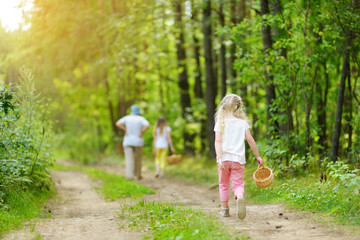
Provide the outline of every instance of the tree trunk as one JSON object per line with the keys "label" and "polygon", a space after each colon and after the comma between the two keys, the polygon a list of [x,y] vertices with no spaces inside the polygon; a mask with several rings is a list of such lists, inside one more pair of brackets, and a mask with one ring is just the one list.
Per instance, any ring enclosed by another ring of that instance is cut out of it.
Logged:
{"label": "tree trunk", "polygon": [[191,7],[192,13],[191,17],[193,29],[192,27],[192,36],[194,44],[194,57],[196,62],[195,73],[194,95],[197,98],[203,99],[203,93],[201,76],[201,72],[200,53],[200,45],[199,40],[196,34],[195,24],[197,21],[198,12],[196,8],[195,9],[194,1],[192,0],[191,3]]}
{"label": "tree trunk", "polygon": [[117,9],[116,0],[111,0],[113,13],[117,13]]}
{"label": "tree trunk", "polygon": [[163,78],[162,72],[159,53],[158,48],[159,50],[158,41],[158,33],[157,26],[155,20],[155,14],[154,12],[155,8],[153,8],[153,13],[152,22],[154,37],[154,43],[153,41],[154,50],[156,57],[156,62],[157,70],[159,81],[159,95],[160,101],[161,115],[165,117],[165,108],[163,88],[163,82],[164,76]]}
{"label": "tree trunk", "polygon": [[348,40],[345,45],[345,49],[343,59],[341,76],[339,88],[337,98],[337,105],[335,121],[334,129],[334,133],[332,138],[332,142],[330,158],[331,161],[336,162],[337,160],[338,155],[339,151],[339,142],[341,131],[342,112],[343,110],[344,95],[346,84],[346,79],[349,74],[350,67],[349,58],[349,51],[348,46],[350,41]]}
{"label": "tree trunk", "polygon": [[[292,107],[293,97],[291,93],[291,89],[283,89],[284,93],[283,96],[284,104],[282,109],[284,110],[279,111],[279,115],[282,115],[284,120],[283,121],[279,123],[279,127],[280,133],[281,135],[286,137],[288,146],[290,145],[289,138],[289,133],[294,130],[293,118],[291,112],[292,114]],[[282,8],[281,2],[280,0],[270,1],[271,10],[272,8],[273,15],[277,15],[282,16],[283,6]],[[275,25],[274,28],[274,38],[277,40],[288,37],[286,31]],[[285,59],[287,59],[287,49],[283,47],[276,50],[278,51],[280,56],[281,56]],[[283,70],[285,72],[288,70],[284,67]],[[283,22],[285,22],[283,18]]]}
{"label": "tree trunk", "polygon": [[[235,68],[234,70],[234,65],[236,57],[235,58],[236,52],[236,44],[237,43],[233,42],[230,47],[230,60],[231,72],[230,70],[232,81],[231,83],[232,87],[235,83],[237,74]],[[238,18],[239,14],[237,14],[237,1],[235,0],[231,0],[230,5],[230,20],[232,25],[235,26],[238,24]]]}
{"label": "tree trunk", "polygon": [[204,44],[205,59],[206,75],[206,92],[205,96],[207,111],[207,132],[209,144],[210,156],[214,157],[215,153],[214,140],[215,140],[213,128],[214,128],[214,116],[216,108],[215,104],[215,100],[217,91],[217,83],[213,68],[212,44],[211,35],[212,31],[211,26],[211,0],[204,0],[203,22]]}
{"label": "tree trunk", "polygon": [[319,141],[320,146],[321,144],[320,155],[323,155],[325,149],[324,146],[325,141],[326,137],[326,130],[324,133],[324,129],[326,126],[326,112],[325,110],[326,106],[324,102],[323,95],[324,90],[323,90],[321,85],[322,85],[318,80],[316,83],[316,99],[318,100],[316,105],[317,111],[316,109],[317,118],[317,122],[319,130],[318,129]]}
{"label": "tree trunk", "polygon": [[[191,3],[191,7],[192,15],[191,13],[192,27],[192,35],[194,46],[194,57],[196,62],[195,71],[195,75],[194,94],[195,98],[202,99],[204,98],[202,83],[202,74],[201,70],[200,53],[200,42],[197,36],[196,35],[196,27],[195,27],[198,20],[198,10],[194,3],[194,1],[192,0]],[[201,149],[204,150],[206,149],[207,141],[206,120],[207,119],[202,117],[200,120],[201,128],[200,126],[200,131]]]}
{"label": "tree trunk", "polygon": [[[226,94],[226,83],[227,79],[226,64],[226,48],[224,43],[225,39],[224,35],[223,33],[220,37],[220,42],[221,46],[220,51],[220,58],[221,78],[221,84],[222,82],[221,88],[221,92],[223,98]],[[221,27],[224,27],[225,25],[225,18],[223,10],[223,0],[220,1],[219,12],[219,20]]]}
{"label": "tree trunk", "polygon": [[[230,87],[234,90],[240,88],[240,94],[246,106],[247,98],[246,96],[247,92],[247,84],[243,84],[239,86],[236,82],[237,73],[235,69],[234,70],[234,65],[236,58],[236,47],[238,43],[234,42],[233,42],[230,47],[230,63],[231,83]],[[230,5],[230,19],[232,26],[235,26],[240,23],[245,19],[246,15],[246,0],[241,0],[239,4],[239,0],[231,0]]]}
{"label": "tree trunk", "polygon": [[[179,80],[178,84],[180,89],[180,98],[182,110],[182,116],[185,120],[187,122],[188,117],[186,116],[191,115],[190,107],[191,109],[191,104],[189,92],[189,87],[186,62],[186,57],[184,33],[184,28],[182,20],[183,9],[182,8],[182,0],[174,0],[175,16],[175,24],[177,33],[176,36],[177,41],[176,42],[177,55],[179,75],[178,74]],[[193,144],[192,144],[194,136],[188,133],[185,126],[184,133],[184,151],[187,153],[193,153],[194,151]]]}
{"label": "tree trunk", "polygon": [[[246,0],[241,0],[240,4],[239,13],[239,23],[241,23],[247,16],[247,11],[248,9],[246,7]],[[245,105],[246,107],[248,103],[247,96],[247,88],[248,84],[242,84],[240,87],[241,96],[243,99],[243,101]]]}
{"label": "tree trunk", "polygon": [[352,91],[351,80],[351,74],[349,69],[347,80],[348,80],[348,87],[345,93],[345,108],[344,110],[346,115],[344,116],[345,124],[344,130],[348,135],[348,141],[347,152],[350,152],[352,147],[352,142],[353,128],[351,123],[353,111]]}
{"label": "tree trunk", "polygon": [[[275,86],[273,83],[273,77],[269,71],[268,73],[266,66],[269,64],[267,60],[268,51],[272,49],[272,45],[271,30],[269,24],[265,22],[262,22],[262,38],[263,44],[264,66],[264,73],[267,86],[265,87],[266,91],[267,115],[268,124],[275,126],[269,133],[269,139],[278,132],[278,125],[277,121],[272,118],[276,113],[274,109],[273,103],[276,98],[275,90]],[[260,13],[262,17],[269,14],[269,5],[268,0],[260,0],[260,5],[261,9]]]}

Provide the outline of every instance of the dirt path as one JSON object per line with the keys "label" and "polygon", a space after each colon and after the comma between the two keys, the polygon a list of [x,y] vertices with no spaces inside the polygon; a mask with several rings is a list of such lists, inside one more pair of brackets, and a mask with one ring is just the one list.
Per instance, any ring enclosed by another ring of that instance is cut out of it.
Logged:
{"label": "dirt path", "polygon": [[[286,209],[280,205],[248,205],[247,210],[247,217],[242,222],[235,217],[235,201],[230,202],[230,218],[219,218],[219,209],[218,190],[199,185],[170,178],[162,179],[155,179],[153,173],[145,170],[144,179],[140,183],[156,190],[156,194],[143,196],[146,201],[165,201],[171,203],[175,203],[199,209],[215,215],[222,222],[228,226],[235,235],[245,235],[255,240],[285,240],[320,239],[333,240],[337,239],[346,240],[360,239],[360,235],[355,236],[344,233],[343,229],[329,229],[318,223],[314,223],[309,215],[295,213]],[[94,189],[95,184],[85,174],[71,171],[66,172],[60,171],[52,173],[59,196],[60,201],[54,201],[48,205],[52,213],[52,218],[36,223],[35,230],[31,231],[30,225],[24,229],[8,235],[5,239],[35,239],[35,235],[41,235],[42,239],[63,240],[73,239],[88,240],[124,239],[128,240],[141,239],[143,235],[137,232],[130,232],[122,229],[118,226],[123,223],[117,218],[117,212],[121,208],[121,204],[130,200],[125,200],[110,202],[103,200]],[[116,166],[104,166],[107,170],[124,175],[123,168]]]}
{"label": "dirt path", "polygon": [[55,171],[52,175],[58,195],[57,199],[50,202],[48,205],[52,215],[52,219],[48,219],[36,223],[35,230],[31,230],[33,227],[28,226],[22,230],[12,233],[5,237],[6,240],[14,240],[37,239],[36,236],[41,234],[41,239],[48,240],[108,240],[131,239],[140,239],[143,234],[135,232],[129,232],[120,229],[119,225],[121,222],[117,216],[117,212],[120,208],[119,202],[108,202],[102,199],[94,189],[95,183],[90,180],[84,173],[72,171]]}

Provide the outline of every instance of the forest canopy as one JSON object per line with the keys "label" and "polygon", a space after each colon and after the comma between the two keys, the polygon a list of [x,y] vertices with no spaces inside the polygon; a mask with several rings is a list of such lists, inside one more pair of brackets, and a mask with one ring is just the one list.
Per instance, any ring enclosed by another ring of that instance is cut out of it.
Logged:
{"label": "forest canopy", "polygon": [[[164,115],[171,125],[176,151],[194,155],[200,154],[214,157],[214,114],[218,103],[226,93],[235,93],[242,97],[252,126],[251,130],[269,164],[284,173],[300,171],[312,167],[316,168],[341,159],[350,165],[359,167],[360,163],[360,90],[358,80],[360,73],[359,48],[360,18],[360,2],[356,0],[311,1],[307,0],[286,1],[282,0],[131,0],[93,0],[71,1],[34,0],[32,9],[24,13],[27,28],[10,31],[0,28],[0,74],[3,88],[11,83],[18,83],[19,67],[25,66],[33,71],[37,91],[41,93],[48,106],[56,140],[55,148],[71,152],[71,157],[83,162],[97,161],[105,154],[111,153],[121,144],[122,134],[114,123],[128,112],[129,107],[134,103],[138,104],[153,126],[157,117]],[[145,151],[151,152],[151,133],[147,133]]]}

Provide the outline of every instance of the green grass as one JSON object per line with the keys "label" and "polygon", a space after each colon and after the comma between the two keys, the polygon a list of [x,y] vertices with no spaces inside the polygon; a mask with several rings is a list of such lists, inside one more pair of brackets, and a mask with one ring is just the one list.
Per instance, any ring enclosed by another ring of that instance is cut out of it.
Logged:
{"label": "green grass", "polygon": [[348,225],[360,225],[360,195],[348,192],[344,188],[335,192],[333,189],[335,184],[330,183],[322,184],[318,179],[316,174],[311,174],[304,177],[294,177],[282,179],[275,178],[274,183],[270,187],[263,189],[256,187],[249,178],[246,190],[248,198],[256,203],[275,203],[279,202],[284,203],[289,207],[305,211],[322,214],[332,217],[335,222],[337,222]]}
{"label": "green grass", "polygon": [[8,231],[22,227],[24,222],[31,219],[39,217],[43,218],[45,217],[49,217],[48,213],[44,213],[43,209],[45,202],[51,197],[53,193],[52,189],[48,190],[30,189],[25,191],[19,188],[13,188],[7,192],[7,207],[4,208],[0,208],[0,238]]}
{"label": "green grass", "polygon": [[134,198],[143,196],[143,194],[153,194],[154,190],[132,181],[127,180],[123,177],[119,175],[110,173],[103,170],[96,169],[88,167],[78,166],[66,166],[55,163],[54,170],[58,170],[69,171],[69,170],[76,171],[80,171],[85,173],[91,178],[96,181],[101,182],[101,187],[97,188],[102,194],[105,199],[112,200],[129,197],[133,197]]}
{"label": "green grass", "polygon": [[224,225],[217,222],[212,215],[206,214],[200,211],[194,210],[190,208],[186,208],[167,203],[158,203],[139,201],[136,205],[123,207],[120,218],[128,220],[128,227],[133,230],[149,232],[152,236],[147,235],[146,239],[206,239],[208,240],[215,239],[219,240],[224,239],[248,239],[244,237],[235,237],[226,229]]}
{"label": "green grass", "polygon": [[[334,193],[333,188],[337,183],[331,183],[321,184],[319,180],[319,174],[314,173],[310,174],[305,174],[301,177],[290,176],[286,178],[278,178],[276,175],[273,183],[270,187],[263,189],[256,186],[252,177],[253,172],[258,168],[253,162],[246,164],[245,171],[245,191],[248,199],[254,203],[264,204],[267,203],[283,203],[287,206],[295,209],[317,213],[332,217],[332,221],[348,225],[360,225],[360,194],[356,194],[346,191],[346,189],[340,189]],[[173,166],[168,166],[165,173],[180,179],[189,180],[199,183],[211,185],[217,184],[218,180],[218,175],[215,160],[210,162],[203,159],[190,158],[185,160],[180,164]]]}

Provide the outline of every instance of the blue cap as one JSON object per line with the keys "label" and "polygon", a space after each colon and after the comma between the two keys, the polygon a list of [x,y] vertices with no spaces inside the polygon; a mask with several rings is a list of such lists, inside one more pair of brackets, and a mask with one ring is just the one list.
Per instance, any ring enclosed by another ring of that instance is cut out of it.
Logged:
{"label": "blue cap", "polygon": [[129,114],[133,114],[140,115],[141,113],[140,109],[138,105],[132,105],[131,108],[131,113]]}

